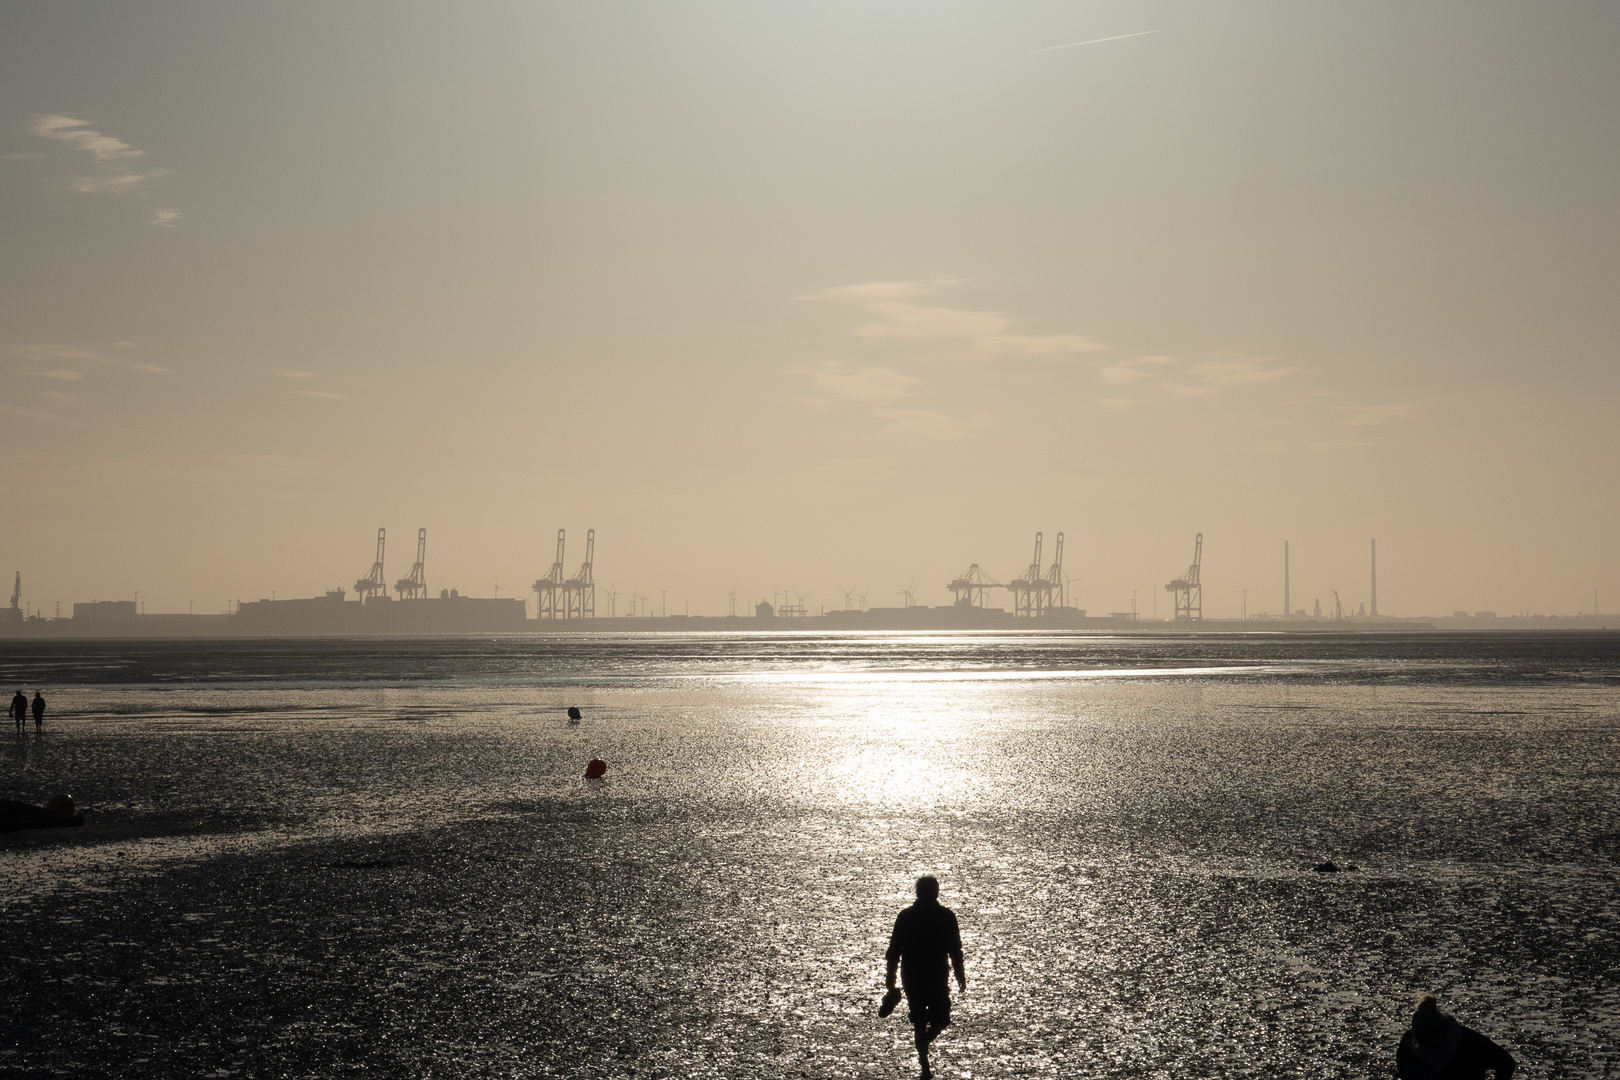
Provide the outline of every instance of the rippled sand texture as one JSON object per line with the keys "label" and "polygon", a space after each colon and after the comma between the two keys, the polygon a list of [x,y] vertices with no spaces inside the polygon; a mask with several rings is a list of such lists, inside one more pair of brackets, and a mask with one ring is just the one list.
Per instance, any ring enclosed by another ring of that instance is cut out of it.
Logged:
{"label": "rippled sand texture", "polygon": [[[942,1077],[1387,1076],[1414,995],[1427,989],[1512,1050],[1533,1076],[1598,1077],[1610,1073],[1620,963],[1614,645],[1597,643],[1563,674],[1497,657],[1483,668],[1402,655],[1268,656],[1264,649],[1095,656],[1074,642],[1013,664],[1000,644],[885,647],[881,641],[759,663],[719,642],[689,655],[618,659],[593,678],[588,662],[523,652],[441,671],[374,657],[386,678],[366,682],[362,656],[339,673],[252,675],[253,660],[227,680],[94,678],[55,694],[58,719],[42,737],[4,738],[5,796],[35,799],[67,787],[89,807],[91,826],[72,835],[1,836],[0,1073],[134,1076],[901,1077],[915,1074],[904,1015],[876,1020],[886,933],[916,874],[936,872],[965,932],[969,986],[934,1060]],[[1199,674],[1079,677],[1132,662],[1158,671],[1215,665]],[[611,763],[604,783],[579,776],[592,755]],[[1360,869],[1327,876],[1308,869],[1325,857]],[[587,719],[570,728],[560,709],[577,702]]]}

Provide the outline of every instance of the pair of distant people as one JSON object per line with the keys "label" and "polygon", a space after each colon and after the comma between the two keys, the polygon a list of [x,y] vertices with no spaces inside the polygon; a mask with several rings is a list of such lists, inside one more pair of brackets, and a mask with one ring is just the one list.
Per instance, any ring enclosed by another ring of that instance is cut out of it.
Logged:
{"label": "pair of distant people", "polygon": [[[938,902],[939,882],[930,875],[916,881],[916,901],[897,916],[886,954],[886,993],[878,1012],[885,1017],[896,1008],[902,993],[895,987],[897,967],[915,1036],[921,1080],[931,1079],[929,1048],[952,1019],[948,975],[953,972],[959,989],[965,992],[966,984],[959,925],[953,912]],[[1483,1080],[1487,1072],[1494,1072],[1495,1080],[1511,1080],[1517,1065],[1512,1056],[1492,1040],[1441,1011],[1434,995],[1423,996],[1399,1045],[1395,1059],[1400,1080]]]}
{"label": "pair of distant people", "polygon": [[31,705],[24,692],[20,690],[14,694],[9,710],[15,721],[16,728],[19,732],[24,729],[26,720],[31,708],[36,730],[41,728],[46,707],[46,703],[40,691],[36,691]]}

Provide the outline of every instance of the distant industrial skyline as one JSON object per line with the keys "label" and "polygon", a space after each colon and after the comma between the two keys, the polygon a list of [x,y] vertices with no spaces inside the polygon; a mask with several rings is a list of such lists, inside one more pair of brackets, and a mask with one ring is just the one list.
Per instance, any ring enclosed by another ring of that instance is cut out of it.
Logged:
{"label": "distant industrial skyline", "polygon": [[874,602],[948,603],[947,584],[974,562],[1004,581],[1027,568],[1032,535],[1064,533],[1076,602],[1094,611],[1165,608],[1202,532],[1206,613],[1281,610],[1281,543],[1290,542],[1294,607],[1371,602],[1367,541],[1378,537],[1381,613],[1576,612],[1620,591],[1620,304],[1619,7],[1595,5],[1099,3],[674,4],[442,2],[98,5],[62,0],[0,5],[0,571],[22,571],[25,604],[134,597],[154,611],[218,610],[226,599],[316,595],[365,575],[379,524],[396,539],[385,586],[408,574],[407,537],[429,530],[427,587],[520,596],[552,566],[556,528],[598,531],[597,585],[707,612],[790,589],[832,609],[856,586]]}
{"label": "distant industrial skyline", "polygon": [[[384,587],[390,574],[384,527],[377,530],[375,555],[367,576],[346,584],[338,571],[332,584],[315,590],[273,589],[260,595],[241,593],[199,608],[195,597],[178,609],[153,607],[133,589],[124,595],[59,597],[46,601],[27,594],[18,570],[16,592],[28,598],[21,608],[27,613],[66,617],[75,603],[131,599],[142,614],[228,612],[239,602],[299,598],[340,592],[349,600],[397,593],[399,600],[434,595],[503,596],[523,599],[531,616],[580,618],[689,614],[709,616],[749,613],[755,603],[802,604],[811,612],[947,605],[967,595],[958,574],[949,582],[929,583],[917,577],[891,590],[876,587],[864,578],[849,586],[829,586],[812,572],[791,580],[822,583],[809,589],[773,582],[767,587],[734,586],[718,596],[693,596],[678,588],[675,608],[669,608],[670,590],[627,573],[603,578],[595,564],[595,529],[586,530],[580,546],[566,548],[566,530],[558,530],[553,567],[527,586],[493,584],[482,590],[474,583],[443,583],[428,569],[426,528],[405,536],[415,545],[397,557],[402,563],[414,553],[415,561],[391,587]],[[1347,616],[1448,617],[1459,615],[1597,615],[1601,591],[1592,590],[1590,607],[1571,610],[1464,608],[1417,610],[1379,608],[1376,538],[1371,538],[1360,582],[1318,574],[1304,593],[1296,593],[1290,541],[1282,541],[1276,589],[1237,587],[1237,607],[1228,610],[1226,601],[1235,589],[1223,581],[1205,582],[1192,575],[1199,592],[1197,614],[1212,619],[1257,619],[1298,617],[1333,618],[1336,608]],[[1169,572],[1132,591],[1122,604],[1113,596],[1089,604],[1078,583],[1085,578],[1076,564],[1063,561],[1063,533],[1055,533],[1052,565],[1041,564],[1038,533],[1035,562],[1015,573],[987,570],[972,603],[1022,613],[1019,597],[1020,576],[1048,581],[1049,605],[1079,608],[1095,616],[1132,611],[1144,620],[1175,618],[1180,586],[1185,594],[1188,571]],[[1206,609],[1201,592],[1207,582],[1220,602]],[[580,595],[572,602],[560,599],[564,585],[579,586]],[[1202,564],[1203,534],[1196,536],[1194,570]],[[621,587],[620,578],[639,583]],[[965,591],[951,592],[960,583]]]}

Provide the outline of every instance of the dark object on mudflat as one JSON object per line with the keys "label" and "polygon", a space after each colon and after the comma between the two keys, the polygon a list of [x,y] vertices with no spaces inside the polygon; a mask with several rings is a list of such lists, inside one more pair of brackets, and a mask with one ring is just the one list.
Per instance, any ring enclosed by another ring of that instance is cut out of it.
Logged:
{"label": "dark object on mudflat", "polygon": [[567,711],[567,716],[572,721],[578,721],[582,719],[582,714],[580,709],[576,706],[570,706]]}
{"label": "dark object on mudflat", "polygon": [[1482,1080],[1486,1071],[1492,1071],[1497,1080],[1510,1080],[1517,1068],[1514,1058],[1504,1049],[1478,1031],[1460,1024],[1454,1017],[1441,1012],[1433,995],[1425,995],[1413,1015],[1412,1026],[1403,1036],[1397,1051],[1397,1073],[1404,1080]]}
{"label": "dark object on mudflat", "polygon": [[65,814],[13,800],[0,799],[0,832],[9,832],[48,828],[84,826],[84,817],[80,814]]}
{"label": "dark object on mudflat", "polygon": [[891,988],[884,996],[877,1011],[877,1016],[884,1019],[893,1012],[902,997],[902,991],[898,988]]}
{"label": "dark object on mudflat", "polygon": [[1313,866],[1313,871],[1319,873],[1336,873],[1340,872],[1340,867],[1336,865],[1333,861],[1328,860]]}
{"label": "dark object on mudflat", "polygon": [[595,779],[602,778],[607,770],[607,766],[604,760],[598,759],[592,759],[587,765],[585,773],[585,777]]}

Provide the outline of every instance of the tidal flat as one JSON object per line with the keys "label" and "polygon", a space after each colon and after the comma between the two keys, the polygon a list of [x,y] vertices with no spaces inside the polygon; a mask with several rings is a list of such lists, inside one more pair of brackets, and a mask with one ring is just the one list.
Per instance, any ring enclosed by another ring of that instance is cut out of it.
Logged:
{"label": "tidal flat", "polygon": [[[1425,991],[1512,1050],[1530,1076],[1608,1076],[1620,1006],[1619,640],[1596,634],[1562,642],[1448,639],[1302,642],[991,635],[686,640],[374,644],[333,652],[101,653],[8,653],[0,667],[18,682],[40,670],[54,709],[44,731],[5,738],[5,797],[35,801],[70,790],[87,814],[84,829],[0,835],[1,1073],[23,1076],[903,1077],[916,1074],[903,1016],[876,1019],[887,931],[918,873],[936,874],[963,927],[969,983],[933,1062],[941,1077],[1385,1076],[1415,996]],[[610,763],[604,781],[581,776],[591,756]]]}

